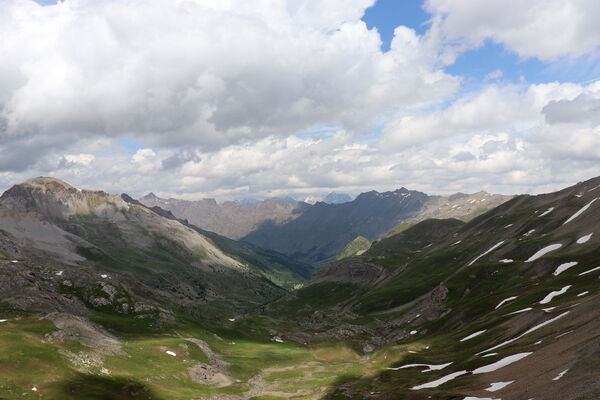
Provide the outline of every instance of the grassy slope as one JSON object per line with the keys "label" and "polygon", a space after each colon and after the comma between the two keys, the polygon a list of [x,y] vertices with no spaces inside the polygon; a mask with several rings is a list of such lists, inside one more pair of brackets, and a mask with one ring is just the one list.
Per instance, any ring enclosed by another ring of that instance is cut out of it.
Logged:
{"label": "grassy slope", "polygon": [[346,258],[362,254],[363,253],[370,248],[371,244],[369,240],[362,236],[358,236],[348,244],[336,258],[336,260],[340,260]]}

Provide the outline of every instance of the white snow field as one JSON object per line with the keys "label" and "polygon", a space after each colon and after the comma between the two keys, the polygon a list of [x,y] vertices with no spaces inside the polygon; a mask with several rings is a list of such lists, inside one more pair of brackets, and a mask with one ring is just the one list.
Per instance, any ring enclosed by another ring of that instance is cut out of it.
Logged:
{"label": "white snow field", "polygon": [[578,264],[578,262],[567,262],[569,263],[564,263],[558,266],[556,270],[554,271],[553,275],[556,276],[557,276],[568,269]]}
{"label": "white snow field", "polygon": [[583,236],[576,241],[577,244],[583,244],[590,240],[593,234],[593,232],[587,235]]}
{"label": "white snow field", "polygon": [[577,297],[581,297],[586,295],[589,294],[589,291],[585,291],[580,293],[577,295]]}
{"label": "white snow field", "polygon": [[467,336],[460,340],[460,342],[463,342],[469,340],[482,334],[487,331],[485,330],[480,330],[482,331],[478,331],[472,334]]}
{"label": "white snow field", "polygon": [[524,262],[531,262],[536,260],[548,253],[552,251],[554,251],[562,247],[562,244],[558,243],[557,244],[553,244],[545,247],[538,251],[530,257]]}
{"label": "white snow field", "polygon": [[480,355],[486,353],[488,353],[499,348],[503,346],[511,343],[519,339],[520,339],[528,334],[533,332],[557,320],[568,314],[571,311],[567,311],[551,319],[543,322],[529,329],[520,335],[511,339],[509,339],[497,345],[480,352],[475,355]]}
{"label": "white snow field", "polygon": [[594,272],[598,270],[600,270],[600,266],[593,268],[589,270],[583,272],[578,275],[581,276]]}
{"label": "white snow field", "polygon": [[563,225],[568,223],[576,218],[588,209],[598,198],[599,197],[597,197],[584,206],[579,210],[563,223]]}
{"label": "white snow field", "polygon": [[432,388],[437,387],[460,376],[468,373],[468,371],[464,370],[456,372],[455,372],[438,379],[434,381],[412,387],[411,390],[418,390],[426,388]]}
{"label": "white snow field", "polygon": [[520,353],[509,356],[502,359],[494,363],[478,368],[473,371],[473,374],[478,374],[492,372],[518,361],[534,353],[531,352],[523,352],[525,353]]}
{"label": "white snow field", "polygon": [[532,307],[528,307],[523,309],[522,309],[506,314],[507,315],[512,315],[521,313],[533,310],[533,308]]}
{"label": "white snow field", "polygon": [[485,252],[481,254],[469,263],[468,266],[470,266],[480,258],[488,254],[497,248],[504,244],[504,241],[500,241],[500,242],[493,246]]}
{"label": "white snow field", "polygon": [[512,296],[502,300],[495,308],[496,309],[500,308],[502,305],[517,298],[519,296]]}
{"label": "white snow field", "polygon": [[565,370],[559,373],[556,377],[551,380],[556,381],[562,378],[568,371],[568,369]]}
{"label": "white snow field", "polygon": [[554,207],[551,207],[548,209],[543,213],[538,216],[538,217],[542,217],[548,214],[554,210]]}
{"label": "white snow field", "polygon": [[493,392],[497,391],[509,385],[516,381],[512,380],[514,381],[498,382],[491,383],[490,387],[485,389],[486,391]]}
{"label": "white snow field", "polygon": [[472,396],[468,396],[463,399],[464,400],[500,400],[502,399],[492,398],[488,398],[490,397],[483,398]]}
{"label": "white snow field", "polygon": [[429,369],[425,369],[420,372],[428,372],[436,370],[440,370],[443,369],[452,364],[452,362],[448,362],[450,363],[436,365],[426,364],[409,364],[398,367],[391,367],[386,369],[391,370],[396,370],[415,367],[426,367]]}
{"label": "white snow field", "polygon": [[566,285],[568,286],[564,286],[561,290],[557,291],[553,291],[551,292],[538,303],[540,304],[547,304],[551,302],[554,297],[564,294],[571,286],[572,285]]}

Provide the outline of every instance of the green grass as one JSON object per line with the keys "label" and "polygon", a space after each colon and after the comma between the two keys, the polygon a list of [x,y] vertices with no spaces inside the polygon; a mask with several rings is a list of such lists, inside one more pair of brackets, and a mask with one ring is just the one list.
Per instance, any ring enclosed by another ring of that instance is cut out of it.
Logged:
{"label": "green grass", "polygon": [[362,236],[358,236],[349,243],[345,247],[336,258],[336,260],[340,260],[346,258],[362,254],[371,247],[371,242],[366,238]]}
{"label": "green grass", "polygon": [[412,223],[404,222],[399,225],[395,227],[392,231],[385,236],[387,238],[398,234],[410,228],[415,225]]}

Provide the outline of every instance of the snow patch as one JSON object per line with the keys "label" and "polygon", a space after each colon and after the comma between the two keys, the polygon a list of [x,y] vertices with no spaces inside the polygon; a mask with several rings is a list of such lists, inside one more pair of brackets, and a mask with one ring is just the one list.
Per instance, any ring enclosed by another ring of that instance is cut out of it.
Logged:
{"label": "snow patch", "polygon": [[539,302],[541,304],[547,304],[555,297],[563,294],[572,286],[570,285],[566,285],[568,286],[564,286],[561,290],[557,291],[553,291],[549,293],[546,297]]}
{"label": "snow patch", "polygon": [[510,227],[514,225],[512,224],[513,223],[509,224],[504,227],[505,229]]}
{"label": "snow patch", "polygon": [[230,318],[228,319],[230,322],[234,322],[235,320],[235,318]]}
{"label": "snow patch", "polygon": [[461,244],[461,240],[460,240],[456,242],[450,245],[450,246],[454,246],[459,244],[460,242]]}
{"label": "snow patch", "polygon": [[554,210],[554,207],[551,207],[543,213],[538,216],[538,217],[542,217],[548,214]]}
{"label": "snow patch", "polygon": [[578,275],[578,276],[582,276],[596,271],[599,270],[600,270],[600,266],[593,268],[589,270],[583,272]]}
{"label": "snow patch", "polygon": [[557,276],[568,269],[578,264],[578,262],[567,262],[569,263],[564,263],[558,266],[556,270],[554,271],[553,275],[556,276]]}
{"label": "snow patch", "polygon": [[416,330],[412,330],[410,333],[410,335],[414,335],[415,334],[419,332]]}
{"label": "snow patch", "polygon": [[554,307],[543,308],[542,310],[547,313],[549,313],[555,309],[558,308],[554,306]]}
{"label": "snow patch", "polygon": [[536,229],[531,229],[531,230],[524,234],[524,236],[530,236],[535,230]]}
{"label": "snow patch", "polygon": [[499,354],[495,352],[492,353],[490,353],[482,355],[482,358],[494,356]]}
{"label": "snow patch", "polygon": [[597,186],[593,188],[588,190],[588,192],[590,192],[600,187],[600,185]]}
{"label": "snow patch", "polygon": [[62,276],[63,272],[62,270],[57,272],[54,274],[57,276]]}
{"label": "snow patch", "polygon": [[271,340],[279,343],[283,343],[283,340],[278,336],[274,336]]}
{"label": "snow patch", "polygon": [[504,299],[494,308],[497,309],[507,302],[511,301],[517,298],[519,296],[511,296],[511,297]]}
{"label": "snow patch", "polygon": [[523,309],[522,309],[506,314],[507,315],[512,315],[521,313],[533,310],[533,308],[532,307],[528,307]]}
{"label": "snow patch", "polygon": [[562,247],[562,244],[558,243],[557,244],[553,244],[545,247],[538,251],[534,254],[528,259],[524,262],[531,262],[536,260],[548,253],[552,251],[554,251]]}
{"label": "snow patch", "polygon": [[512,380],[514,381],[498,382],[491,383],[490,387],[485,389],[486,391],[493,392],[500,390],[505,387],[516,381]]}
{"label": "snow patch", "polygon": [[567,369],[559,373],[556,377],[551,380],[556,381],[560,379],[567,373],[569,369]]}
{"label": "snow patch", "polygon": [[6,319],[0,319],[0,323],[6,322],[8,320]]}
{"label": "snow patch", "polygon": [[578,217],[580,215],[588,209],[598,198],[599,197],[597,197],[584,206],[574,214],[567,220],[562,224],[564,225]]}
{"label": "snow patch", "polygon": [[585,291],[580,293],[577,295],[577,297],[581,297],[586,295],[589,294],[589,291]]}
{"label": "snow patch", "polygon": [[428,372],[436,370],[440,370],[443,369],[452,364],[452,362],[448,362],[450,363],[436,365],[424,364],[411,364],[405,365],[398,367],[392,367],[386,369],[391,370],[396,370],[415,367],[426,367],[429,369],[425,369],[420,372]]}
{"label": "snow patch", "polygon": [[107,274],[101,274],[101,276],[100,274],[101,278],[105,279],[109,277],[108,276]]}
{"label": "snow patch", "polygon": [[569,313],[571,311],[566,311],[558,316],[534,326],[515,338],[509,339],[497,345],[485,350],[478,353],[475,355],[480,355],[497,349],[507,344],[509,344],[549,324],[561,318]]}
{"label": "snow patch", "polygon": [[473,374],[478,374],[492,372],[511,364],[520,360],[532,354],[532,352],[523,352],[525,353],[520,353],[509,356],[502,359],[494,363],[478,368],[473,371]]}
{"label": "snow patch", "polygon": [[483,398],[472,396],[468,396],[463,399],[464,400],[500,400],[502,399],[488,398],[490,397]]}
{"label": "snow patch", "polygon": [[593,232],[587,235],[583,236],[576,241],[577,244],[583,244],[590,240],[593,234]]}
{"label": "snow patch", "polygon": [[493,246],[485,252],[481,254],[469,263],[468,266],[470,266],[480,258],[486,255],[499,247],[504,244],[504,241],[500,241],[500,242]]}
{"label": "snow patch", "polygon": [[460,376],[468,373],[468,371],[464,370],[462,370],[445,376],[437,380],[420,385],[415,386],[410,389],[413,390],[418,390],[426,388],[434,388],[439,386]]}
{"label": "snow patch", "polygon": [[482,331],[478,331],[472,334],[467,336],[460,340],[460,342],[463,342],[469,340],[482,334],[487,331],[485,330],[480,330]]}
{"label": "snow patch", "polygon": [[572,330],[565,332],[556,336],[555,338],[557,339],[568,334],[573,332],[573,330]]}
{"label": "snow patch", "polygon": [[511,263],[515,260],[511,259],[503,259],[498,262],[505,263]]}
{"label": "snow patch", "polygon": [[167,349],[166,354],[172,356],[176,356],[176,353],[172,351],[168,350]]}

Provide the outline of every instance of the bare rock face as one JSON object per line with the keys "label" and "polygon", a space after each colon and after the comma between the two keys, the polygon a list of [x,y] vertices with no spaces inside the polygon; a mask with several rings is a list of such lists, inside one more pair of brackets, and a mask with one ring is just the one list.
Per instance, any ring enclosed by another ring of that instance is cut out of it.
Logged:
{"label": "bare rock face", "polygon": [[229,375],[223,370],[217,367],[202,363],[200,363],[188,368],[188,374],[190,378],[195,382],[208,385],[221,387],[223,386],[227,386],[233,383],[233,381]]}
{"label": "bare rock face", "polygon": [[378,278],[383,271],[383,267],[370,263],[365,262],[359,259],[348,259],[340,261],[334,262],[330,264],[325,268],[316,273],[313,277],[311,284],[330,281],[341,283],[354,283],[363,285],[371,283]]}
{"label": "bare rock face", "polygon": [[47,339],[60,341],[69,340],[74,340],[103,354],[124,355],[119,340],[100,327],[92,323],[83,317],[75,316],[63,313],[51,313],[46,316],[46,319],[50,320],[59,330],[49,335]]}

